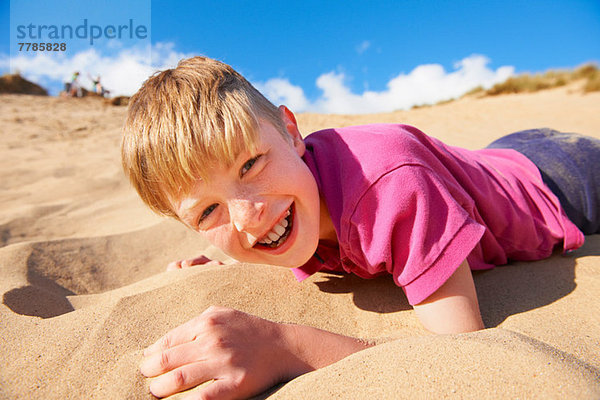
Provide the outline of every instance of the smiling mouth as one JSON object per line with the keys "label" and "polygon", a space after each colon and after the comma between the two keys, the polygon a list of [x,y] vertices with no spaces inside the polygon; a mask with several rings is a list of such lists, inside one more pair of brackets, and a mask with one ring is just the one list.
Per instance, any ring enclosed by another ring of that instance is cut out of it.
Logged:
{"label": "smiling mouth", "polygon": [[293,221],[293,204],[292,204],[283,218],[275,224],[271,231],[267,233],[264,237],[258,240],[255,246],[256,247],[276,248],[281,246],[287,239],[292,229]]}

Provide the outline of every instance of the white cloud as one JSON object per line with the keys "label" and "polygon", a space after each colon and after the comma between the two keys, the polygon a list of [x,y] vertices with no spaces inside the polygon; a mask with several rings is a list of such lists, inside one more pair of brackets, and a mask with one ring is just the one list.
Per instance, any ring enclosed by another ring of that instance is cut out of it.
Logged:
{"label": "white cloud", "polygon": [[322,92],[319,98],[311,102],[306,97],[301,87],[293,85],[287,79],[277,78],[258,85],[262,89],[273,87],[279,88],[279,91],[264,90],[265,95],[276,104],[292,101],[300,107],[294,107],[289,102],[290,108],[298,112],[307,111],[326,113],[357,114],[365,113],[386,112],[401,109],[406,109],[419,104],[430,104],[457,97],[480,85],[487,88],[505,80],[514,73],[514,66],[504,66],[494,70],[487,67],[489,59],[481,55],[472,55],[456,63],[452,72],[447,72],[440,64],[427,64],[416,67],[408,74],[400,74],[390,80],[383,91],[365,91],[360,94],[353,93],[345,83],[345,74],[333,72],[323,74],[317,78],[316,85]]}
{"label": "white cloud", "polygon": [[[472,55],[456,63],[452,71],[446,71],[440,64],[428,64],[418,66],[408,73],[401,73],[391,79],[382,91],[365,90],[361,93],[354,93],[346,83],[344,73],[330,72],[320,75],[315,82],[321,93],[318,98],[312,100],[307,98],[302,87],[295,85],[285,78],[275,78],[253,84],[275,104],[285,104],[295,111],[350,114],[385,112],[401,109],[406,109],[419,104],[430,104],[460,96],[476,86],[490,87],[514,74],[514,66],[504,66],[493,70],[488,67],[489,59],[481,55]],[[19,56],[9,61],[8,55],[0,55],[0,68],[6,70],[11,67],[33,81],[62,88],[62,82],[67,81],[75,70],[82,72],[82,85],[91,88],[91,83],[87,78],[88,73],[94,76],[99,74],[105,87],[111,90],[111,95],[132,95],[154,71],[175,67],[180,59],[191,56],[175,50],[173,43],[157,43],[153,47],[121,49],[113,55],[103,55],[93,49],[78,53],[71,57],[41,53],[31,57]]]}
{"label": "white cloud", "polygon": [[371,45],[370,41],[366,40],[365,40],[358,44],[355,49],[358,54],[363,54]]}
{"label": "white cloud", "polygon": [[93,76],[100,75],[104,86],[110,90],[112,95],[132,95],[150,75],[156,71],[174,67],[180,59],[189,56],[183,53],[176,52],[172,43],[157,43],[153,47],[133,48],[123,48],[114,55],[102,55],[93,48],[77,53],[70,57],[55,54],[51,55],[41,52],[33,56],[20,55],[9,60],[7,55],[0,58],[0,68],[7,69],[9,64],[14,72],[18,71],[26,78],[35,82],[63,82],[68,80],[74,71],[78,71],[82,74],[81,83],[85,86],[91,88],[91,83],[88,78],[87,73]]}
{"label": "white cloud", "polygon": [[287,79],[277,78],[273,78],[264,83],[253,83],[254,86],[267,98],[276,105],[283,104],[294,110],[305,110],[309,107],[309,103],[305,96],[302,87],[292,85]]}

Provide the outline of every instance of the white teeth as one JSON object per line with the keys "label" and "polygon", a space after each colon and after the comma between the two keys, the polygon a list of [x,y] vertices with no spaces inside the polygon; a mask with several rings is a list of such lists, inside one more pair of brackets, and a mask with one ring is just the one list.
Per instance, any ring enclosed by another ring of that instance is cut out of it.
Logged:
{"label": "white teeth", "polygon": [[273,241],[277,241],[280,237],[281,236],[276,233],[272,232],[269,232],[267,235],[269,239],[271,239]]}
{"label": "white teeth", "polygon": [[286,218],[291,214],[289,208],[285,216],[274,226],[270,232],[265,235],[262,239],[258,241],[258,243],[265,244],[270,244],[279,240],[283,235],[286,231],[287,226],[288,227],[289,223]]}
{"label": "white teeth", "polygon": [[279,224],[278,224],[274,226],[273,231],[277,233],[280,237],[285,231],[285,227]]}

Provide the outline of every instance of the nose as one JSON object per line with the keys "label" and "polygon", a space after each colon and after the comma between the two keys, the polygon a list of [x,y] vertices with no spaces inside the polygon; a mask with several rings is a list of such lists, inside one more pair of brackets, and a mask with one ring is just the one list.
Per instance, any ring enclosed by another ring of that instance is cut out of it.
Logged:
{"label": "nose", "polygon": [[231,220],[233,224],[238,232],[255,233],[253,229],[258,227],[266,204],[262,201],[255,199],[234,199],[229,202],[229,211]]}

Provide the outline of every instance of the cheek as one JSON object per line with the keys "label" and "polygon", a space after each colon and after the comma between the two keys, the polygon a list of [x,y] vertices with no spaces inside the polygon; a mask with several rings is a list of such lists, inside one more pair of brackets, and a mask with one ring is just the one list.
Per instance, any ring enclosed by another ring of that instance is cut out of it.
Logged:
{"label": "cheek", "polygon": [[231,252],[233,241],[233,233],[227,224],[219,227],[211,229],[208,231],[202,233],[209,242],[213,245],[217,247],[227,253]]}
{"label": "cheek", "polygon": [[304,164],[303,167],[299,172],[295,180],[296,184],[301,195],[307,202],[310,208],[311,212],[315,212],[318,214],[320,206],[318,186],[312,174],[308,168]]}

